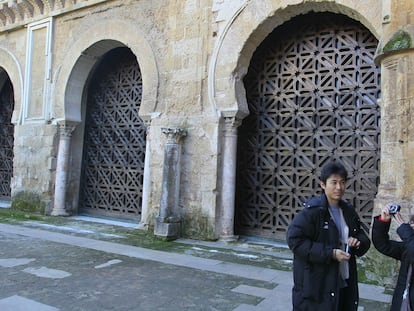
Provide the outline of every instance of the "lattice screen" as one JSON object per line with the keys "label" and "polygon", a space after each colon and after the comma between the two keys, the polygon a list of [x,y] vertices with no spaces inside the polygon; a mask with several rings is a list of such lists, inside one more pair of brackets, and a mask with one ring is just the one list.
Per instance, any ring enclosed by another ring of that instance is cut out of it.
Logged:
{"label": "lattice screen", "polygon": [[9,200],[11,197],[11,179],[13,175],[13,160],[14,154],[13,150],[14,146],[14,125],[11,123],[14,106],[14,95],[13,88],[9,79],[7,80],[0,90],[0,199],[5,199]]}
{"label": "lattice screen", "polygon": [[138,113],[142,96],[142,79],[140,70],[136,59],[129,49],[124,48],[114,50],[105,56],[96,72],[89,88],[84,144],[83,173],[81,189],[82,193],[80,202],[81,210],[87,213],[127,218],[134,214],[141,215],[142,193],[146,137],[146,128]]}
{"label": "lattice screen", "polygon": [[374,199],[379,181],[380,127],[380,110],[376,100],[380,94],[380,72],[373,62],[377,41],[369,31],[360,24],[340,15],[316,13],[297,18],[276,29],[263,43],[254,54],[245,81],[250,113],[239,128],[236,210],[236,233],[284,240],[287,227],[297,212],[302,208],[301,203],[308,197],[319,191],[319,173],[321,166],[333,157],[342,161],[350,172],[346,198],[353,202],[367,230],[371,220]]}

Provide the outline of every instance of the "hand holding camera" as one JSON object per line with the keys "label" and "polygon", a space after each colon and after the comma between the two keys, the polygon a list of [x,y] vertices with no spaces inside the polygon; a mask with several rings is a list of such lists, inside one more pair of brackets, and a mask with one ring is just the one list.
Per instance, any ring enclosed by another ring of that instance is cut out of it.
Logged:
{"label": "hand holding camera", "polygon": [[381,218],[385,220],[390,220],[392,216],[394,218],[397,225],[399,226],[405,222],[403,218],[400,213],[399,214],[401,208],[400,205],[394,204],[390,204],[388,205],[382,209],[381,214]]}
{"label": "hand holding camera", "polygon": [[354,248],[357,249],[359,248],[361,243],[358,239],[353,237],[349,237],[347,242],[349,242],[344,246],[344,250],[340,249],[334,249],[333,252],[333,258],[338,261],[340,262],[343,261],[347,261],[349,260],[351,256],[350,252],[350,248]]}
{"label": "hand holding camera", "polygon": [[396,223],[398,226],[403,225],[401,224],[406,223],[402,217],[400,213],[395,213],[397,214],[393,215]]}
{"label": "hand holding camera", "polygon": [[391,217],[396,215],[399,214],[400,209],[401,209],[400,205],[394,204],[388,204],[387,206],[382,208],[381,213],[381,219],[385,220],[383,221],[387,221],[391,220]]}

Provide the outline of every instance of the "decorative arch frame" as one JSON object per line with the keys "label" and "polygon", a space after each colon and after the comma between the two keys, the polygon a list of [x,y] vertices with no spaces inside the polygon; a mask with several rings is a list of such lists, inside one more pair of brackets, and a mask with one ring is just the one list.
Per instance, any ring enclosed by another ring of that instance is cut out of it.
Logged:
{"label": "decorative arch frame", "polygon": [[[82,31],[77,40],[70,45],[61,65],[56,71],[54,84],[55,88],[54,96],[55,100],[56,123],[60,126],[60,139],[57,163],[66,169],[57,169],[55,188],[55,200],[52,215],[62,215],[77,210],[82,160],[80,156],[83,144],[84,119],[82,121],[85,98],[84,90],[92,71],[101,57],[107,52],[118,47],[128,47],[136,57],[141,72],[143,85],[142,96],[139,113],[140,117],[148,124],[156,113],[158,96],[159,73],[152,48],[135,23],[117,19],[112,20],[102,19],[91,28],[87,25],[82,25],[78,27],[88,27],[88,31]],[[144,223],[147,207],[149,178],[145,175],[144,182],[142,216]],[[71,136],[70,149],[79,151],[72,154],[72,165],[69,173],[68,166],[70,150],[65,136]],[[145,157],[145,169],[148,170],[149,157]]]}
{"label": "decorative arch frame", "polygon": [[[247,72],[252,55],[261,42],[277,27],[295,16],[312,12],[329,12],[342,14],[360,22],[366,27],[378,38],[381,27],[381,7],[378,1],[370,0],[364,4],[365,10],[354,9],[355,1],[350,0],[339,3],[328,1],[284,1],[284,5],[271,0],[251,1],[246,0],[234,11],[233,15],[222,28],[212,54],[209,71],[209,98],[219,117],[230,117],[243,118],[249,113],[247,105],[243,80]],[[246,29],[253,29],[248,33]]]}
{"label": "decorative arch frame", "polygon": [[[378,38],[382,20],[380,2],[371,0],[364,4],[364,9],[354,9],[356,1],[346,0],[339,3],[331,1],[308,1],[288,0],[281,3],[270,0],[256,1],[245,0],[240,2],[240,6],[235,9],[232,15],[221,28],[212,55],[209,66],[208,94],[210,102],[218,118],[223,132],[219,147],[222,151],[221,160],[221,171],[218,182],[221,188],[218,208],[221,219],[217,220],[219,231],[218,235],[221,240],[233,240],[238,238],[234,235],[235,191],[237,152],[237,128],[249,113],[245,89],[243,79],[247,73],[252,56],[256,49],[273,30],[295,16],[312,12],[328,12],[342,14],[360,22]],[[253,31],[245,31],[249,28]]]}
{"label": "decorative arch frame", "polygon": [[0,46],[0,57],[1,61],[0,66],[0,71],[4,70],[7,74],[10,79],[13,86],[14,92],[14,109],[12,122],[15,124],[21,124],[22,118],[22,110],[23,88],[23,73],[21,65],[18,60],[16,56],[9,50]]}
{"label": "decorative arch frame", "polygon": [[[156,109],[158,91],[158,71],[153,51],[149,43],[144,36],[134,24],[128,23],[122,20],[105,20],[97,23],[94,27],[83,33],[75,43],[70,48],[58,71],[57,78],[55,82],[56,87],[55,96],[58,99],[64,98],[63,114],[55,117],[67,120],[81,122],[82,98],[83,90],[91,71],[99,58],[111,49],[118,47],[129,47],[136,57],[141,70],[143,82],[143,90],[141,107],[139,112],[141,117],[145,120],[150,119],[152,114]],[[137,36],[130,36],[133,32]]]}

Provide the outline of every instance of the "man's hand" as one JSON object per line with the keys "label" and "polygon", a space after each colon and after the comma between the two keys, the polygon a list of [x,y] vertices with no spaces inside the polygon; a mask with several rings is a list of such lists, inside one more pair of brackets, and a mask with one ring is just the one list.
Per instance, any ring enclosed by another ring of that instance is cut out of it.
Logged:
{"label": "man's hand", "polygon": [[339,249],[333,249],[333,258],[336,260],[340,262],[344,261],[348,261],[350,258],[350,254],[343,251]]}
{"label": "man's hand", "polygon": [[398,226],[399,226],[404,223],[405,223],[405,222],[403,218],[399,212],[397,212],[394,216],[395,221]]}
{"label": "man's hand", "polygon": [[350,248],[352,247],[358,249],[360,246],[360,242],[357,238],[351,237],[349,237],[348,240],[348,244]]}

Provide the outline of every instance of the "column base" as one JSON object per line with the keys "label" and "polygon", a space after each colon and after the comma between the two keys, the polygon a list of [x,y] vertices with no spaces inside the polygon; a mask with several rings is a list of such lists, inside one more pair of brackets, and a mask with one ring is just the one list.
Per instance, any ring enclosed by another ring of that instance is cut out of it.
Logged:
{"label": "column base", "polygon": [[146,223],[144,223],[140,222],[139,224],[138,222],[137,229],[138,229],[146,231],[148,231],[149,227],[150,226]]}
{"label": "column base", "polygon": [[181,222],[174,219],[175,221],[173,222],[169,219],[162,218],[160,217],[156,217],[156,219],[154,227],[154,235],[168,241],[174,240],[180,237],[181,233]]}
{"label": "column base", "polygon": [[70,216],[70,215],[66,210],[62,209],[53,209],[51,213],[51,216]]}
{"label": "column base", "polygon": [[226,242],[234,242],[238,240],[239,238],[239,236],[237,235],[223,235],[219,237],[219,241]]}

